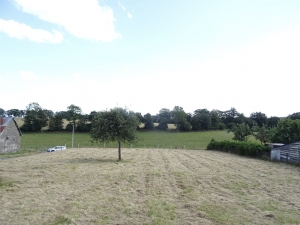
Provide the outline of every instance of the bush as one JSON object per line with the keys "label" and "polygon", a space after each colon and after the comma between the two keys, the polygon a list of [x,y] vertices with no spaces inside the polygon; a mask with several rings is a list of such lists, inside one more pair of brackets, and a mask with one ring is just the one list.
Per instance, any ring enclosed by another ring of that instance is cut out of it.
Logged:
{"label": "bush", "polygon": [[209,144],[208,143],[207,150],[216,150],[221,151],[228,152],[244,156],[257,156],[259,152],[270,152],[270,148],[267,146],[262,146],[264,145],[248,142],[242,142],[222,141],[215,141],[213,138]]}

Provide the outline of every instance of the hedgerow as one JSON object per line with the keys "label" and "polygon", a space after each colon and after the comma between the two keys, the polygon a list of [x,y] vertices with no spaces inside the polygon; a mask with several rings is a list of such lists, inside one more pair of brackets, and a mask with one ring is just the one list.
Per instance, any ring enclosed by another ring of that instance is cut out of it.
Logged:
{"label": "hedgerow", "polygon": [[261,154],[258,153],[263,152],[270,152],[270,148],[268,146],[264,146],[260,144],[249,142],[243,142],[223,141],[215,141],[213,138],[210,143],[208,145],[206,149],[209,150],[216,150],[226,152],[228,152],[244,156],[250,156],[254,157]]}

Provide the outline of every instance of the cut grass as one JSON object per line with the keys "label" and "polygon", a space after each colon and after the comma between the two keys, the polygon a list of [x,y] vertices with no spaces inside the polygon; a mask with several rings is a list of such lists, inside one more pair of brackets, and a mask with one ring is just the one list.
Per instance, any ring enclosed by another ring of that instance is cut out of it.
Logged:
{"label": "cut grass", "polygon": [[157,149],[124,149],[123,154],[125,161],[117,162],[117,149],[93,149],[68,149],[64,151],[2,160],[0,164],[1,177],[0,182],[0,205],[4,207],[0,212],[0,224],[95,224],[202,224],[206,225],[217,224],[228,224],[232,225],[251,224],[277,225],[282,224],[300,224],[299,167],[242,157],[221,152]]}

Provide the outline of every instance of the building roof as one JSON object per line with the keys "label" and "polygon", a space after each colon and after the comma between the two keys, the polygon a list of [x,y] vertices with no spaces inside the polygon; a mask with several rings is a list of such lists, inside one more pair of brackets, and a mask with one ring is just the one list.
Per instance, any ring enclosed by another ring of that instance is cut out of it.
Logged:
{"label": "building roof", "polygon": [[21,137],[22,135],[22,133],[17,124],[14,118],[15,117],[0,117],[0,136],[2,133],[10,122],[11,122],[12,120],[15,125]]}

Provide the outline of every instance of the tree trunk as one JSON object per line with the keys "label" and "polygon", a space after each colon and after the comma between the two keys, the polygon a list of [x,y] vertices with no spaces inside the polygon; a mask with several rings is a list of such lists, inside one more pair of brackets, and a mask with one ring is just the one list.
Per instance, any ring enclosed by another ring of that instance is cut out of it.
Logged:
{"label": "tree trunk", "polygon": [[119,156],[118,160],[121,161],[121,144],[119,140],[118,143],[118,156]]}

